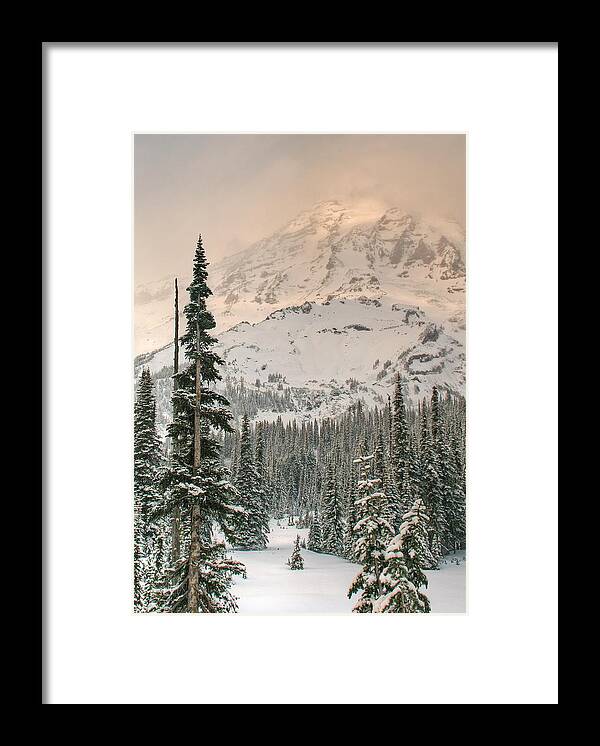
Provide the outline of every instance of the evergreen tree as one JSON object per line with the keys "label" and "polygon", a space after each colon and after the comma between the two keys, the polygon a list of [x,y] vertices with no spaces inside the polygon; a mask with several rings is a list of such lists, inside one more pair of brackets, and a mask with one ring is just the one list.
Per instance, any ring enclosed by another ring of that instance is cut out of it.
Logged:
{"label": "evergreen tree", "polygon": [[[386,457],[383,430],[379,427],[376,437],[376,442],[373,463],[373,476],[379,480],[383,491],[386,495],[386,503],[384,507],[383,515],[394,528],[399,518],[402,514],[398,491]],[[406,474],[406,469],[403,469],[402,474]]]}
{"label": "evergreen tree", "polygon": [[321,523],[318,511],[314,511],[309,530],[308,543],[307,548],[312,551],[317,552],[322,552],[322,545],[323,541],[322,536]]}
{"label": "evergreen tree", "polygon": [[172,398],[173,420],[167,431],[177,446],[163,480],[164,495],[153,510],[155,521],[180,509],[182,533],[181,557],[174,565],[171,581],[163,596],[162,609],[171,612],[231,612],[237,610],[236,600],[230,590],[234,574],[244,574],[244,566],[227,556],[224,543],[215,539],[214,533],[217,528],[228,541],[236,542],[242,510],[238,504],[238,494],[229,479],[229,472],[220,462],[218,432],[232,432],[227,400],[210,387],[221,378],[216,368],[224,362],[212,349],[217,340],[208,333],[215,325],[212,314],[206,309],[206,299],[212,294],[207,285],[207,259],[199,236],[194,258],[192,281],[188,289],[190,301],[185,308],[186,330],[181,339],[188,364],[175,376]]}
{"label": "evergreen tree", "polygon": [[[356,543],[355,527],[358,520],[358,508],[356,502],[360,496],[358,486],[360,482],[361,474],[361,461],[358,457],[352,461],[349,467],[350,482],[347,489],[348,498],[346,508],[344,542],[344,557],[349,560],[356,560]],[[360,457],[360,449],[358,455]]]}
{"label": "evergreen tree", "polygon": [[330,465],[326,482],[322,511],[323,551],[332,554],[340,556],[343,554],[344,542],[344,533],[343,512],[340,497],[336,485],[334,467]]}
{"label": "evergreen tree", "polygon": [[245,514],[239,530],[239,538],[237,545],[240,549],[260,550],[265,548],[269,531],[267,507],[264,491],[262,488],[260,476],[254,462],[249,420],[248,415],[243,415],[240,439],[240,449],[238,467],[235,483],[240,497],[240,503],[245,510]]}
{"label": "evergreen tree", "polygon": [[393,402],[392,437],[392,458],[393,468],[397,489],[401,490],[403,475],[407,468],[408,454],[408,433],[407,416],[402,387],[402,380],[398,372],[395,386]]}
{"label": "evergreen tree", "polygon": [[291,570],[304,570],[304,564],[300,549],[300,538],[297,534],[292,554],[288,560],[288,564]]}
{"label": "evergreen tree", "polygon": [[425,505],[430,519],[428,528],[429,542],[429,547],[437,565],[442,555],[442,543],[441,538],[445,529],[445,523],[443,511],[441,491],[441,481],[439,468],[438,453],[431,436],[426,410],[424,405],[421,426],[418,481],[419,485],[419,493]]}
{"label": "evergreen tree", "polygon": [[359,497],[356,501],[360,518],[355,527],[356,540],[355,547],[356,557],[363,567],[354,580],[348,592],[349,597],[361,591],[361,595],[352,610],[358,613],[372,613],[373,605],[384,591],[381,575],[385,568],[385,549],[393,533],[393,528],[384,516],[387,498],[381,490],[381,479],[370,477],[370,469],[373,456],[364,456],[356,460],[361,466],[361,478],[358,485]]}
{"label": "evergreen tree", "polygon": [[403,522],[399,532],[389,543],[385,552],[385,567],[380,577],[382,592],[373,605],[373,613],[430,613],[430,604],[428,598],[419,588],[428,586],[428,582],[422,568],[430,562],[429,538],[427,532],[428,517],[422,501],[417,499],[411,509],[403,517]]}
{"label": "evergreen tree", "polygon": [[406,470],[403,475],[400,497],[400,504],[402,511],[402,517],[410,508],[414,502],[414,492],[409,470]]}
{"label": "evergreen tree", "polygon": [[268,519],[273,500],[272,491],[272,487],[269,480],[265,463],[265,447],[263,430],[263,426],[260,422],[256,424],[255,433],[255,451],[254,458],[255,466],[258,476],[259,488],[262,494],[263,510]]}
{"label": "evergreen tree", "polygon": [[156,429],[156,410],[151,376],[148,368],[143,368],[138,386],[134,409],[134,607],[136,611],[149,611],[152,607],[152,591],[154,584],[160,573],[160,562],[162,558],[153,548],[154,533],[149,520],[150,509],[158,494],[158,472],[160,460],[160,444]]}
{"label": "evergreen tree", "polygon": [[168,587],[172,565],[172,530],[173,518],[166,515],[150,523],[150,541],[148,550],[149,562],[149,578],[151,578],[151,587],[149,588],[150,598],[147,611],[164,611],[162,600],[163,594]]}
{"label": "evergreen tree", "polygon": [[464,464],[460,447],[455,441],[452,444],[444,447],[445,456],[452,465],[452,473],[453,477],[446,507],[446,520],[448,532],[448,551],[464,548],[466,540],[465,491],[465,483]]}
{"label": "evergreen tree", "polygon": [[437,445],[441,436],[441,415],[439,391],[435,385],[432,390],[431,405],[431,425],[432,439],[434,446]]}

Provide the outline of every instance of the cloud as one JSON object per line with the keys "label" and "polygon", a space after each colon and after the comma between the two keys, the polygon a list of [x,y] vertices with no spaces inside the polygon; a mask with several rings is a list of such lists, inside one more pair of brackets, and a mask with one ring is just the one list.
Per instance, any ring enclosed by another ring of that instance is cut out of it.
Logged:
{"label": "cloud", "polygon": [[135,139],[135,264],[136,282],[148,282],[165,276],[187,271],[198,231],[202,232],[209,260],[214,261],[244,248],[273,231],[296,214],[321,200],[368,201],[385,206],[397,205],[413,211],[455,218],[464,225],[465,207],[465,137],[461,135],[137,135]]}

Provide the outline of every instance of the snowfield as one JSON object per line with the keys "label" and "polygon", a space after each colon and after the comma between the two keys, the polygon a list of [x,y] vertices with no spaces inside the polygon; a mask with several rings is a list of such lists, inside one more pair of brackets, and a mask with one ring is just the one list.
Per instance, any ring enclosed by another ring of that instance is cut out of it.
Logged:
{"label": "snowfield", "polygon": [[424,312],[417,306],[361,298],[348,300],[338,299],[319,304],[307,302],[301,306],[284,308],[272,313],[260,323],[241,323],[224,333],[215,349],[224,359],[228,375],[252,383],[259,380],[262,387],[268,384],[270,374],[281,375],[284,385],[321,392],[327,400],[326,416],[331,416],[344,410],[360,396],[371,405],[384,402],[397,372],[407,381],[407,394],[417,400],[425,396],[430,397],[433,385],[463,395],[465,380],[464,344],[465,333],[458,320],[447,324],[450,334],[445,327],[430,323]]}
{"label": "snowfield", "polygon": [[[235,580],[234,592],[239,598],[239,614],[350,614],[356,598],[347,599],[347,591],[353,579],[360,569],[359,565],[332,555],[316,553],[302,548],[304,571],[291,571],[286,564],[291,552],[296,536],[308,539],[308,529],[299,529],[283,521],[271,521],[268,549],[261,551],[234,551],[232,556],[246,565],[247,578]],[[427,572],[429,587],[426,592],[430,600],[433,613],[465,613],[465,579],[466,561],[464,552],[458,552],[444,559],[440,570]]]}

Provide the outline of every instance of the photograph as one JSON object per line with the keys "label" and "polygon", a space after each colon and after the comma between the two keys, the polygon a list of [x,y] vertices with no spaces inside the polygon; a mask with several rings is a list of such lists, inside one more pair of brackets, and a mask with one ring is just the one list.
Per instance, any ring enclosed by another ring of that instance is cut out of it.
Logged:
{"label": "photograph", "polygon": [[558,704],[558,42],[42,42],[42,704]]}
{"label": "photograph", "polygon": [[134,136],[135,345],[133,609],[142,613],[329,614],[370,613],[464,613],[466,609],[467,515],[465,439],[466,427],[466,134],[260,134],[138,134]]}

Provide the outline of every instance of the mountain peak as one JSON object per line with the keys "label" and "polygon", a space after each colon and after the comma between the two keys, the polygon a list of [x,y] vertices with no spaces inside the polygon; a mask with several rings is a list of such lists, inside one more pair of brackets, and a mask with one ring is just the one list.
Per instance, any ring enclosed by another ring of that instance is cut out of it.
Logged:
{"label": "mountain peak", "polygon": [[[306,302],[323,302],[336,298],[388,298],[392,301],[407,302],[416,297],[443,321],[448,314],[452,315],[464,301],[464,232],[457,222],[443,219],[426,219],[402,206],[387,206],[368,200],[348,202],[328,198],[298,214],[272,234],[240,252],[212,265],[210,279],[212,292],[211,305],[220,332],[242,321],[258,322],[280,308],[301,305]],[[171,335],[171,283],[158,297],[156,289],[137,288],[138,296],[146,301],[148,328],[136,331],[136,336],[144,341],[140,351],[156,348],[167,342]]]}

